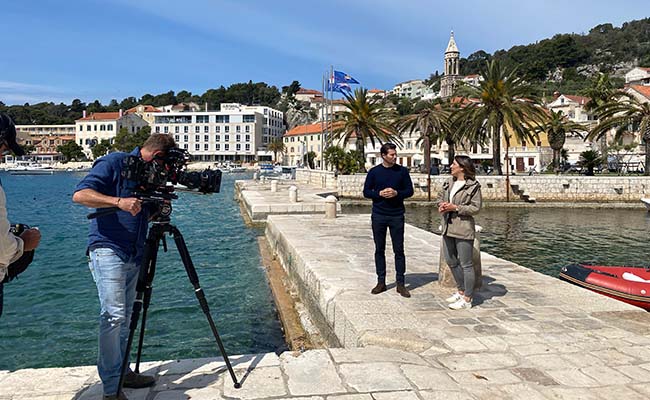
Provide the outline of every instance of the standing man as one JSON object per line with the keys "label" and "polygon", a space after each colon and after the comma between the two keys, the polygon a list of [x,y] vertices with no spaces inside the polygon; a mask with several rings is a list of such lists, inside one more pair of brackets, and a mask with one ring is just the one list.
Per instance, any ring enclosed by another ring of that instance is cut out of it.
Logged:
{"label": "standing man", "polygon": [[[88,245],[88,252],[90,257],[89,266],[98,290],[100,308],[98,372],[103,383],[104,400],[127,400],[122,392],[118,393],[121,365],[126,348],[131,314],[135,297],[136,286],[146,238],[149,212],[133,194],[136,183],[125,179],[121,175],[125,158],[130,155],[139,157],[146,162],[155,162],[166,155],[167,151],[176,146],[172,136],[163,134],[154,134],[147,139],[141,148],[136,147],[131,153],[117,152],[109,154],[96,160],[91,171],[77,186],[72,201],[97,209],[113,207],[119,207],[119,212],[94,218],[90,226]],[[154,377],[135,373],[128,369],[124,379],[124,388],[141,388],[155,385]]]}
{"label": "standing man", "polygon": [[[2,315],[3,295],[3,283],[14,277],[9,269],[10,265],[21,257],[24,252],[32,251],[39,245],[41,237],[40,231],[35,228],[25,230],[20,236],[16,236],[9,231],[10,225],[7,214],[5,194],[0,183],[0,315]],[[0,158],[11,151],[17,156],[22,156],[25,154],[23,149],[16,143],[16,131],[14,123],[8,115],[0,113]]]}
{"label": "standing man", "polygon": [[409,174],[406,168],[396,164],[397,154],[395,144],[386,143],[381,146],[380,152],[382,163],[374,167],[368,172],[364,186],[364,197],[372,199],[373,203],[371,215],[373,236],[375,244],[375,262],[378,284],[371,290],[371,294],[378,294],[386,291],[386,269],[385,250],[387,229],[389,229],[395,258],[396,280],[396,290],[403,297],[410,297],[410,293],[405,286],[405,273],[406,267],[404,249],[404,219],[405,209],[403,200],[413,195],[413,185]]}

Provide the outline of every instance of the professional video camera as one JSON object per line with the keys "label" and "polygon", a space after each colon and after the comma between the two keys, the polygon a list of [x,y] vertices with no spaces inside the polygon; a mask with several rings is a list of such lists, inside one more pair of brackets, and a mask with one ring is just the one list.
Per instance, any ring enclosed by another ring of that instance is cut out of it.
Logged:
{"label": "professional video camera", "polygon": [[181,185],[190,190],[195,190],[202,193],[216,193],[220,192],[221,176],[221,171],[206,169],[202,171],[186,172],[186,166],[192,157],[186,149],[172,148],[166,152],[166,156],[156,157],[152,162],[146,162],[139,157],[131,155],[125,158],[122,173],[123,178],[137,182],[138,192],[147,194],[156,192],[163,193],[170,193],[175,189],[175,185]]}

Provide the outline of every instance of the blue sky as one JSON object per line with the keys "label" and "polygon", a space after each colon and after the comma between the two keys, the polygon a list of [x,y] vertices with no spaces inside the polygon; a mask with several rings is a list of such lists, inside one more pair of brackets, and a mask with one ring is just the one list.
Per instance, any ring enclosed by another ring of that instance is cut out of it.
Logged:
{"label": "blue sky", "polygon": [[523,0],[467,0],[460,2],[425,0],[306,0],[300,1],[234,0],[17,0],[3,2],[0,29],[3,53],[0,59],[0,100],[6,104],[46,101],[70,103],[76,97],[87,103],[98,99],[105,104],[112,99],[184,90],[199,94],[208,89],[239,82],[262,81],[280,87],[298,79],[303,87],[320,89],[322,75],[331,65],[355,77],[364,87],[386,89],[401,81],[428,77],[431,72],[442,69],[443,53],[453,28],[462,57],[481,49],[490,52],[551,37],[557,33],[586,32],[595,25],[609,22],[619,27],[623,22],[650,16],[647,0],[622,0],[617,2],[598,0],[549,0],[532,2]]}

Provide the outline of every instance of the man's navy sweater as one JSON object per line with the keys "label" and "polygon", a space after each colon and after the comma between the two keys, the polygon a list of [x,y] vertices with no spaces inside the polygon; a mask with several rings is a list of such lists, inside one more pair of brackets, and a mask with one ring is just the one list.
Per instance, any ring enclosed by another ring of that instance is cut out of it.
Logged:
{"label": "man's navy sweater", "polygon": [[[396,164],[390,168],[386,168],[383,164],[379,164],[371,169],[368,173],[365,181],[363,193],[365,197],[373,200],[372,214],[391,216],[396,216],[403,215],[405,211],[403,199],[413,196],[413,185],[408,172],[406,168]],[[397,196],[389,199],[380,196],[379,192],[386,188],[391,188],[397,190]]]}

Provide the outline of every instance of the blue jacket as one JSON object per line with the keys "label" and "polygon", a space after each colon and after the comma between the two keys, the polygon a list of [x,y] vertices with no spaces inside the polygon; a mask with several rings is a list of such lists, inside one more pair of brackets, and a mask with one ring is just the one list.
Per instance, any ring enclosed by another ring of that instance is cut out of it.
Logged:
{"label": "blue jacket", "polygon": [[[149,213],[146,207],[143,207],[141,212],[134,216],[127,212],[121,210],[111,214],[98,217],[91,220],[88,239],[88,250],[99,248],[106,247],[113,249],[120,258],[126,263],[133,256],[138,264],[141,260],[146,237]],[[134,181],[125,180],[121,175],[124,160],[130,153],[116,152],[107,155],[96,160],[89,174],[82,179],[75,190],[91,189],[105,195],[125,198],[132,197],[136,185]],[[137,146],[129,155],[140,156],[140,150]]]}

